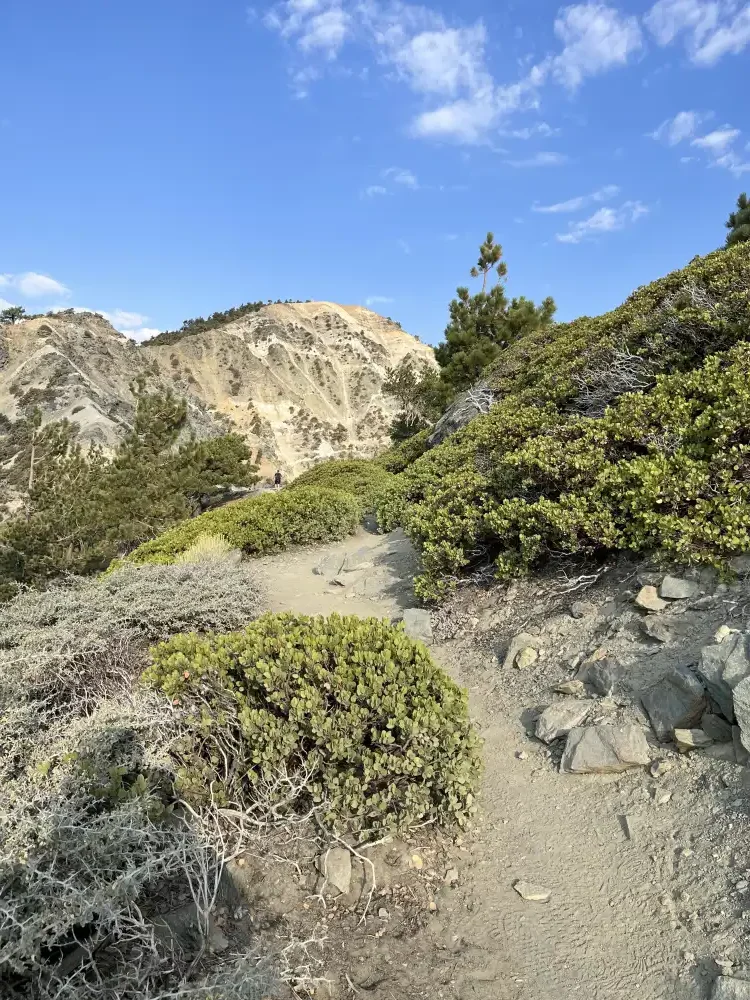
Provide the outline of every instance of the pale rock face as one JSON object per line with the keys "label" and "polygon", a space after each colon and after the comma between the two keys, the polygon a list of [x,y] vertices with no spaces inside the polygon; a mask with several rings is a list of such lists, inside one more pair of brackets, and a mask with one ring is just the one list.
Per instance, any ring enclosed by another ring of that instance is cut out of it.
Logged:
{"label": "pale rock face", "polygon": [[136,345],[98,315],[63,313],[0,328],[0,412],[14,420],[30,401],[39,404],[46,420],[66,417],[80,424],[80,440],[113,448],[132,422],[134,399],[130,386],[141,375],[151,390],[170,387],[188,400],[191,429],[201,438],[231,429],[245,436],[253,450],[262,449],[261,471],[266,474],[280,467],[289,478],[325,458],[370,457],[388,446],[388,428],[398,406],[381,392],[385,373],[409,356],[435,366],[433,351],[392,322],[367,309],[322,302],[272,305],[212,330],[183,337],[175,343]]}

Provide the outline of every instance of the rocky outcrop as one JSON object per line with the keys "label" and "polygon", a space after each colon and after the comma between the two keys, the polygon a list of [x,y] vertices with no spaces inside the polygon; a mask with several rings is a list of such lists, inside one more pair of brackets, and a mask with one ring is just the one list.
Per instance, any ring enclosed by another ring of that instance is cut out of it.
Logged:
{"label": "rocky outcrop", "polygon": [[369,457],[389,444],[388,428],[396,412],[396,402],[381,392],[386,371],[410,356],[435,365],[433,351],[390,321],[366,309],[321,302],[270,305],[210,330],[139,345],[120,334],[100,315],[68,311],[3,328],[5,362],[0,368],[0,412],[13,420],[36,404],[42,409],[45,420],[67,418],[79,424],[81,440],[112,448],[130,425],[134,411],[133,380],[143,378],[149,388],[172,388],[188,401],[191,430],[201,437],[232,429],[244,435],[254,450],[261,449],[263,473],[279,467],[291,477],[318,460],[334,457]]}

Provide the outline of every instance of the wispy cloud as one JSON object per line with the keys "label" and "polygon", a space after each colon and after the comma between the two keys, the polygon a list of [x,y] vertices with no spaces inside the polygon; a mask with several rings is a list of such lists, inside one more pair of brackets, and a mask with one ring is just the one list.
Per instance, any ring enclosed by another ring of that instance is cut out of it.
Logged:
{"label": "wispy cloud", "polygon": [[741,53],[750,43],[750,3],[739,9],[735,0],[658,0],[644,17],[645,24],[659,45],[666,46],[681,38],[692,62],[699,66],[712,66],[726,55]]}
{"label": "wispy cloud", "polygon": [[409,255],[412,253],[410,245],[403,239],[399,239],[397,242],[399,247],[404,254]]}
{"label": "wispy cloud", "polygon": [[[602,3],[578,3],[561,9],[553,25],[561,48],[527,70],[519,80],[500,84],[489,70],[486,52],[488,42],[487,29],[481,21],[462,26],[447,23],[441,14],[424,6],[393,0],[359,0],[346,8],[342,0],[282,0],[264,17],[264,24],[292,43],[300,59],[317,58],[324,65],[333,61],[349,40],[371,47],[377,63],[419,95],[444,101],[420,113],[411,123],[412,136],[470,143],[483,142],[510,114],[539,106],[539,89],[550,82],[574,90],[588,78],[624,64],[643,46],[638,20]],[[545,123],[516,130],[516,138],[553,134]],[[295,68],[297,93],[306,92],[311,76],[298,77],[305,69]]]}
{"label": "wispy cloud", "polygon": [[394,299],[390,297],[379,295],[374,295],[365,299],[365,304],[368,308],[377,305],[385,305],[394,303]]}
{"label": "wispy cloud", "polygon": [[537,202],[531,206],[533,212],[559,214],[576,212],[593,203],[600,203],[615,197],[621,189],[616,185],[606,185],[588,194],[574,197],[565,201],[543,206]]}
{"label": "wispy cloud", "polygon": [[569,162],[569,157],[565,154],[557,152],[538,152],[530,157],[517,160],[509,160],[505,161],[511,166],[518,168],[551,167],[564,165]]}
{"label": "wispy cloud", "polygon": [[[709,113],[700,113],[693,111],[683,111],[664,122],[648,136],[674,146],[689,140],[691,146],[701,150],[706,154],[708,166],[727,169],[736,176],[750,172],[750,161],[735,148],[741,134],[740,130],[728,124],[723,125],[703,135],[696,135],[697,127],[708,118],[713,116]],[[680,162],[688,162],[692,158],[683,156]]]}
{"label": "wispy cloud", "polygon": [[371,185],[364,189],[363,195],[364,197],[371,198],[385,195],[388,193],[386,188],[381,185]]}
{"label": "wispy cloud", "polygon": [[417,178],[413,172],[407,169],[395,167],[390,167],[383,171],[383,177],[391,181],[395,184],[416,190],[420,187]]}
{"label": "wispy cloud", "polygon": [[664,120],[653,132],[647,134],[650,138],[664,142],[668,145],[673,146],[693,136],[701,123],[712,116],[712,112],[699,112],[692,110],[678,112],[673,118]]}
{"label": "wispy cloud", "polygon": [[533,125],[515,129],[498,129],[498,134],[505,137],[527,140],[536,136],[549,137],[559,135],[562,129],[558,128],[554,128],[550,126],[545,122],[541,122]]}
{"label": "wispy cloud", "polygon": [[64,284],[49,276],[34,272],[26,272],[19,274],[0,274],[0,288],[12,289],[25,299],[38,299],[62,297],[70,296],[70,291]]}
{"label": "wispy cloud", "polygon": [[628,201],[618,208],[604,207],[599,209],[586,219],[570,224],[567,232],[555,234],[557,241],[564,243],[577,244],[585,240],[595,238],[600,235],[622,229],[638,220],[648,213],[648,207],[639,201]]}

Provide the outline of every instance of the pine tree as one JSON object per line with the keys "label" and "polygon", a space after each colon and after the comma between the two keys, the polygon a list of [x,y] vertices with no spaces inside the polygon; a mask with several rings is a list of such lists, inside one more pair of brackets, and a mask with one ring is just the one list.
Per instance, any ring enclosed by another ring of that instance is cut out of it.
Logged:
{"label": "pine tree", "polygon": [[25,318],[25,309],[20,306],[9,306],[0,312],[0,324],[13,324]]}
{"label": "pine tree", "polygon": [[[488,233],[485,242],[481,245],[478,263],[469,271],[472,277],[483,277],[482,291],[472,296],[468,288],[459,286],[456,299],[450,303],[450,322],[445,333],[445,342],[436,348],[436,357],[442,369],[441,379],[455,390],[462,390],[476,382],[484,368],[508,345],[523,336],[550,323],[556,308],[553,298],[546,298],[540,306],[523,297],[508,301],[503,283],[508,267],[502,259],[502,247],[494,241],[493,233]],[[494,271],[497,275],[497,283],[487,291],[488,279]]]}
{"label": "pine tree", "polygon": [[737,200],[737,210],[731,213],[725,225],[729,232],[726,239],[726,245],[731,246],[741,242],[750,241],[750,205],[747,194],[743,192],[739,196]]}

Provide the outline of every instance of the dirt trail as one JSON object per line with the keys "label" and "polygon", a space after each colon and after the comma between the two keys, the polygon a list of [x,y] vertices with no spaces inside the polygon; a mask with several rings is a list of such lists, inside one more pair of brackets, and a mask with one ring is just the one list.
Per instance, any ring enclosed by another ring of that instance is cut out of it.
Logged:
{"label": "dirt trail", "polygon": [[[696,1000],[707,996],[717,967],[706,957],[720,946],[709,934],[721,932],[720,919],[709,921],[709,908],[727,905],[724,873],[718,882],[695,868],[701,824],[712,824],[710,804],[697,796],[703,773],[691,784],[681,773],[682,787],[669,805],[656,805],[652,782],[642,769],[617,776],[560,776],[546,749],[529,741],[521,718],[527,705],[505,684],[501,667],[479,648],[467,655],[466,643],[433,646],[434,657],[470,692],[472,713],[483,733],[485,768],[479,829],[465,850],[459,884],[427,931],[427,941],[415,942],[413,978],[427,987],[433,973],[430,948],[453,953],[452,979],[435,979],[435,989],[418,995],[496,1000],[566,1000],[583,996],[599,1000]],[[259,561],[273,610],[391,616],[413,604],[411,585],[416,562],[407,542],[397,534],[380,536],[363,533],[342,543]],[[553,893],[548,904],[524,902],[512,888],[518,879],[540,884]],[[347,555],[360,568],[341,575],[344,586],[329,584],[327,574],[315,575],[316,566],[336,567]],[[633,840],[627,837],[622,818],[626,814],[637,819]]]}

